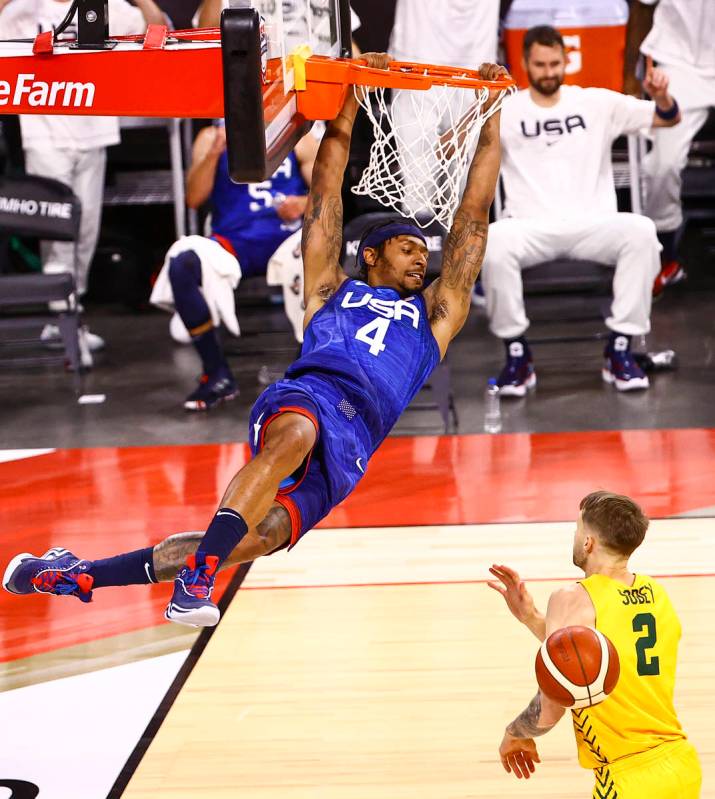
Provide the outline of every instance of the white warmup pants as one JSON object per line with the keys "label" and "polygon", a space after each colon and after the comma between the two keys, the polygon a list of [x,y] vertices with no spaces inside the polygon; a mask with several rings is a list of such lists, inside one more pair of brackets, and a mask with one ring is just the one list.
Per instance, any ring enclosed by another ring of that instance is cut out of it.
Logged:
{"label": "white warmup pants", "polygon": [[642,335],[650,331],[650,314],[653,282],[660,269],[660,247],[652,220],[644,216],[627,213],[615,213],[598,217],[553,220],[540,218],[520,219],[507,218],[490,224],[484,261],[481,273],[491,331],[500,338],[507,339],[521,336],[529,326],[524,306],[521,270],[558,258],[572,258],[576,260],[589,260],[615,265],[611,314],[605,322],[609,329],[628,335]]}
{"label": "white warmup pants", "polygon": [[72,242],[41,242],[42,269],[46,274],[68,272],[74,273],[79,297],[86,292],[88,271],[95,251],[101,219],[106,161],[106,149],[102,147],[83,151],[53,147],[49,142],[40,149],[25,149],[26,173],[56,179],[70,186],[81,202],[81,220],[77,246]]}
{"label": "white warmup pants", "polygon": [[706,78],[691,70],[664,64],[658,64],[670,77],[669,93],[679,102],[682,118],[680,123],[670,128],[657,128],[652,131],[653,147],[644,159],[644,173],[646,180],[646,212],[655,223],[658,231],[670,232],[678,229],[682,223],[681,191],[683,170],[692,140],[707,119],[709,107],[715,107],[715,76]]}
{"label": "white warmup pants", "polygon": [[429,195],[437,190],[437,185],[434,181],[437,159],[435,147],[438,137],[447,130],[455,127],[466,111],[475,101],[474,91],[435,86],[427,91],[406,91],[396,92],[392,104],[394,128],[399,146],[399,162],[405,194],[405,207],[415,211],[423,208],[427,213],[431,206]]}

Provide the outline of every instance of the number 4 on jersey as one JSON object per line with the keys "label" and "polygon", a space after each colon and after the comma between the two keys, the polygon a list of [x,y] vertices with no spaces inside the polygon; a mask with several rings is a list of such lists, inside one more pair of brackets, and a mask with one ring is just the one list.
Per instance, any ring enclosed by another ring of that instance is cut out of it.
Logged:
{"label": "number 4 on jersey", "polygon": [[355,334],[355,339],[369,345],[369,353],[377,357],[385,348],[384,339],[390,324],[390,320],[383,317],[378,317],[357,330]]}

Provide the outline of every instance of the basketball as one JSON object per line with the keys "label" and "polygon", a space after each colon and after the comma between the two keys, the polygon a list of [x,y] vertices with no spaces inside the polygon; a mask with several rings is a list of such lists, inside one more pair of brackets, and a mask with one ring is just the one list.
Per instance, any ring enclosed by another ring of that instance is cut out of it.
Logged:
{"label": "basketball", "polygon": [[562,706],[574,709],[589,707],[600,703],[612,692],[618,682],[620,667],[617,651],[609,639],[597,630],[583,626],[570,626],[555,631],[544,642],[537,653],[535,667],[538,684],[545,695]]}

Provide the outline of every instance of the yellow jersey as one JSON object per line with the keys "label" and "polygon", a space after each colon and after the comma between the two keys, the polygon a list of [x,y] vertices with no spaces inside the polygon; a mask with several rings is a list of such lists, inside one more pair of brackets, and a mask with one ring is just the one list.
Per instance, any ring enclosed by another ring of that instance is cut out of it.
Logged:
{"label": "yellow jersey", "polygon": [[680,622],[664,588],[650,577],[637,575],[631,587],[603,575],[595,574],[579,582],[588,593],[595,609],[596,628],[610,639],[618,653],[620,662],[620,677],[612,694],[600,704],[590,708],[572,711],[580,764],[585,768],[596,769],[636,754],[645,752],[663,743],[686,738],[675,712],[673,700],[678,645],[681,635]]}

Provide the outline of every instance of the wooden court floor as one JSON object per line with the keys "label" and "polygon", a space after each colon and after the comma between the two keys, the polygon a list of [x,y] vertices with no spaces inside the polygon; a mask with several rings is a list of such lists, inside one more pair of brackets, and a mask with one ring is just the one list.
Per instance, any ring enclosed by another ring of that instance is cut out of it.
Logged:
{"label": "wooden court floor", "polygon": [[[504,773],[496,755],[504,726],[525,706],[536,690],[532,666],[538,642],[510,617],[500,598],[484,584],[491,562],[510,563],[529,579],[538,604],[543,607],[550,592],[579,574],[570,563],[572,523],[524,523],[316,531],[293,552],[256,562],[216,630],[123,795],[129,797],[284,799],[450,799],[520,797],[591,797],[592,776],[578,767],[569,717],[538,743],[543,763],[528,784]],[[700,753],[704,772],[703,797],[715,797],[712,670],[715,593],[713,519],[655,520],[634,565],[641,572],[660,575],[681,616],[684,627],[676,698],[681,720]]]}
{"label": "wooden court floor", "polygon": [[[373,799],[539,796],[590,796],[590,775],[577,768],[571,730],[566,722],[540,742],[544,765],[527,785],[503,773],[495,753],[504,727],[535,693],[532,665],[537,645],[484,584],[491,562],[505,562],[522,571],[542,604],[552,587],[578,575],[570,563],[573,520],[581,496],[599,487],[631,494],[655,521],[635,568],[662,577],[684,619],[678,699],[682,720],[701,753],[705,775],[703,796],[715,799],[715,746],[711,743],[713,694],[711,686],[715,577],[715,429],[388,438],[356,492],[293,550],[255,563],[172,706],[128,785],[125,796],[205,797]],[[4,563],[19,551],[42,552],[50,546],[64,545],[83,557],[96,558],[151,545],[173,531],[205,528],[227,481],[248,457],[245,444],[56,450],[0,464],[0,558]],[[101,589],[92,604],[0,594],[0,690],[186,648],[194,635],[164,624],[162,614],[170,586]],[[231,574],[222,575],[216,595],[223,594]]]}

